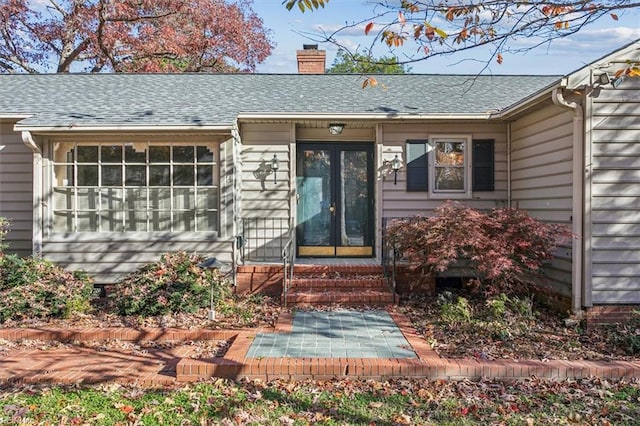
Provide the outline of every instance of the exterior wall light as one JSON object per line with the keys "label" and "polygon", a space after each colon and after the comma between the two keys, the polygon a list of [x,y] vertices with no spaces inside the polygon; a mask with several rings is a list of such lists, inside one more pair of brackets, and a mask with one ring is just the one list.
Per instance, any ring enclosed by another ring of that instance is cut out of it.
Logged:
{"label": "exterior wall light", "polygon": [[342,133],[344,129],[345,125],[344,123],[330,123],[329,126],[329,131],[331,135],[337,135]]}
{"label": "exterior wall light", "polygon": [[277,183],[277,179],[276,175],[277,171],[279,168],[279,161],[276,154],[275,153],[271,161],[271,170],[273,171],[274,179],[274,183]]}
{"label": "exterior wall light", "polygon": [[598,76],[598,81],[600,85],[605,85],[610,83],[610,78],[607,72],[603,73]]}
{"label": "exterior wall light", "polygon": [[394,185],[398,184],[397,183],[397,175],[399,170],[402,166],[402,160],[398,157],[397,153],[394,158],[391,162],[391,167],[394,173]]}

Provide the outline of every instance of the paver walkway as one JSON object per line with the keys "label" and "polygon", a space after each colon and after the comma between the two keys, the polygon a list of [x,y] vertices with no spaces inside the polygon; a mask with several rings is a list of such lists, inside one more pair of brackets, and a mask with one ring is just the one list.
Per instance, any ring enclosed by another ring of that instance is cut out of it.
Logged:
{"label": "paver walkway", "polygon": [[[346,377],[361,379],[415,378],[444,379],[477,378],[513,379],[535,377],[555,379],[591,377],[614,378],[640,378],[640,362],[613,361],[509,360],[482,361],[473,359],[444,359],[439,357],[415,331],[407,318],[390,307],[387,311],[298,312],[294,315],[282,313],[275,329],[235,330],[125,329],[0,329],[0,339],[16,341],[30,339],[73,342],[113,339],[136,341],[146,340],[184,342],[166,349],[158,348],[147,350],[98,350],[71,344],[46,348],[14,349],[0,347],[0,383],[19,381],[55,383],[104,382],[133,383],[146,386],[164,386],[214,377],[237,378],[244,377],[268,380],[276,378],[295,379],[328,379]],[[225,339],[231,344],[223,358],[194,359],[188,341]]]}

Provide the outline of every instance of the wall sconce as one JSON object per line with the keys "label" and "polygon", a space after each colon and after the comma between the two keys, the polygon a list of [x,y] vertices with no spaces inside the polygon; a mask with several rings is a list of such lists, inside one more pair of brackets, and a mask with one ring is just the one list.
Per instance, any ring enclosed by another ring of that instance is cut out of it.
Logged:
{"label": "wall sconce", "polygon": [[603,86],[607,84],[611,84],[614,89],[616,89],[625,81],[626,77],[625,75],[621,75],[617,77],[612,78],[608,75],[609,74],[605,72],[601,74],[600,74],[597,79],[597,84],[598,82],[599,86]]}
{"label": "wall sconce", "polygon": [[277,179],[276,175],[277,171],[279,168],[279,161],[276,154],[275,153],[271,161],[271,170],[273,171],[274,179],[274,184],[277,183]]}
{"label": "wall sconce", "polygon": [[345,125],[344,123],[330,123],[329,126],[329,131],[331,135],[337,135],[342,133],[344,129]]}
{"label": "wall sconce", "polygon": [[610,79],[608,73],[605,72],[605,73],[600,74],[598,77],[598,83],[601,85],[605,85],[610,83]]}
{"label": "wall sconce", "polygon": [[394,158],[391,162],[391,167],[394,172],[394,185],[398,184],[397,183],[397,175],[399,170],[402,166],[402,160],[398,157],[397,153]]}

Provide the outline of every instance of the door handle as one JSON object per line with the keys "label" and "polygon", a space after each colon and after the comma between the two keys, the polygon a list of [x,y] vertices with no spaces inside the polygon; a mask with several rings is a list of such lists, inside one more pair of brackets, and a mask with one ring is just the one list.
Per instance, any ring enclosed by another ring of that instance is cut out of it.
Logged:
{"label": "door handle", "polygon": [[332,203],[329,208],[329,210],[334,217],[336,213],[336,208],[335,203]]}

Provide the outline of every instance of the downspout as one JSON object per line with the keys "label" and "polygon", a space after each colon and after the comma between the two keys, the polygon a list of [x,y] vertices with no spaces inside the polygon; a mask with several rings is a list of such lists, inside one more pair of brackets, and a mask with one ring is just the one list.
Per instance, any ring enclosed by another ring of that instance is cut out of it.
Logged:
{"label": "downspout", "polygon": [[43,192],[42,183],[42,151],[33,138],[33,135],[28,131],[21,131],[22,142],[33,152],[33,167],[32,171],[33,175],[32,196],[33,205],[32,228],[32,254],[35,256],[42,256],[42,220],[43,216],[42,209]]}
{"label": "downspout", "polygon": [[552,99],[554,104],[563,108],[573,111],[573,174],[572,179],[573,183],[572,222],[572,232],[575,236],[573,241],[576,243],[572,245],[572,308],[573,312],[579,312],[582,308],[583,286],[583,251],[584,187],[583,172],[584,166],[583,162],[584,142],[584,123],[583,108],[579,103],[567,101],[564,97],[562,88],[555,88],[552,93]]}
{"label": "downspout", "polygon": [[244,259],[242,255],[244,248],[244,241],[242,238],[243,229],[242,231],[241,204],[241,193],[240,189],[241,183],[242,164],[241,157],[241,140],[238,122],[237,119],[231,131],[232,141],[232,167],[224,171],[227,173],[231,170],[232,182],[232,213],[233,217],[232,236],[232,262],[233,284],[234,288],[237,288],[237,266],[244,263]]}
{"label": "downspout", "polygon": [[511,179],[512,173],[511,166],[511,156],[512,134],[512,126],[510,121],[507,125],[507,207],[512,208],[512,195],[511,191],[512,185]]}

